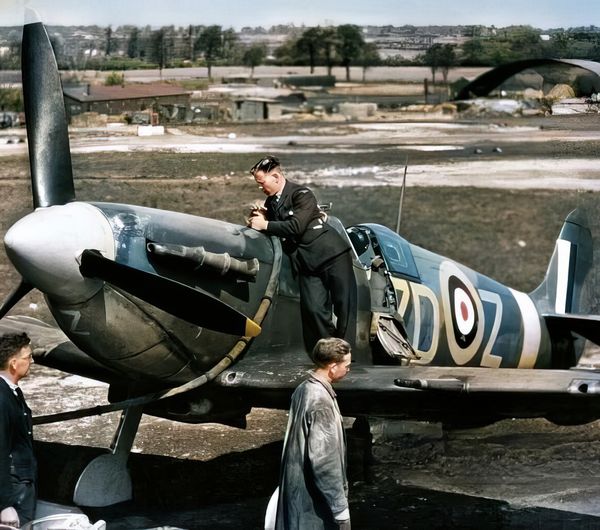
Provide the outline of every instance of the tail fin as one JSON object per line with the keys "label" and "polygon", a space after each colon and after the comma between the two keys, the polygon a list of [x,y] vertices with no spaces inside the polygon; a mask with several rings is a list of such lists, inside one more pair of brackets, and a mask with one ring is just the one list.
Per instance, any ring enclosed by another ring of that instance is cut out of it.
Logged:
{"label": "tail fin", "polygon": [[543,281],[530,295],[540,313],[551,313],[557,315],[573,313],[578,313],[582,311],[582,292],[585,279],[592,265],[592,257],[593,249],[592,238],[585,214],[580,210],[575,210],[567,216],[556,242],[555,248]]}
{"label": "tail fin", "polygon": [[556,242],[555,248],[544,280],[530,295],[543,318],[551,338],[552,345],[552,368],[567,368],[576,364],[583,352],[586,338],[600,344],[600,317],[584,314],[587,312],[584,288],[584,284],[592,265],[593,244],[592,237],[585,214],[580,210],[575,210],[568,215]]}

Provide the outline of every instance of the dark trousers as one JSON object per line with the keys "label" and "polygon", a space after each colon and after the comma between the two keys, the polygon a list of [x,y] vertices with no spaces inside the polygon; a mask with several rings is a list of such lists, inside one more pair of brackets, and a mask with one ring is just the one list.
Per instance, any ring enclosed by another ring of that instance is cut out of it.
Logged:
{"label": "dark trousers", "polygon": [[[319,338],[336,337],[345,339],[352,345],[354,341],[357,301],[357,290],[352,263],[351,252],[345,252],[327,263],[320,271],[313,273],[300,273],[299,277],[300,299],[304,341],[307,351],[311,352]],[[334,326],[332,317],[332,306],[337,320]]]}
{"label": "dark trousers", "polygon": [[34,519],[36,504],[36,492],[35,483],[31,481],[23,481],[14,476],[11,476],[13,488],[17,493],[17,502],[14,506],[20,520],[20,527]]}

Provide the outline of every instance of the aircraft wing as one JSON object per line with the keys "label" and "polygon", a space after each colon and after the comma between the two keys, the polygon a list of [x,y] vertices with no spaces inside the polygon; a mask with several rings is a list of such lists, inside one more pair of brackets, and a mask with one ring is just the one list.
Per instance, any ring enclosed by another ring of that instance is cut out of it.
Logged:
{"label": "aircraft wing", "polygon": [[[600,372],[583,369],[558,370],[412,366],[385,366],[353,365],[350,373],[334,387],[343,413],[348,416],[367,415],[445,422],[460,425],[476,425],[504,418],[523,417],[545,417],[560,424],[580,424],[600,418]],[[222,373],[216,381],[222,387],[246,393],[249,400],[257,400],[256,406],[285,406],[282,402],[281,392],[286,393],[289,407],[289,396],[310,370],[310,364],[300,367],[288,365],[284,356],[276,360],[261,360],[245,359]]]}
{"label": "aircraft wing", "polygon": [[[343,413],[348,416],[377,416],[428,421],[441,421],[451,425],[471,426],[514,417],[545,417],[559,424],[580,424],[600,418],[600,371],[576,368],[565,370],[416,366],[379,366],[353,364],[350,373],[334,387]],[[241,397],[248,406],[288,409],[292,392],[311,370],[311,363],[290,362],[291,357],[298,358],[292,353],[267,356],[259,352],[254,352],[220,374],[214,381],[214,389],[225,395]],[[8,316],[0,320],[0,332],[26,332],[32,340],[36,360],[41,364],[109,383],[122,383],[122,376],[92,359],[72,343],[60,329],[27,316]]]}

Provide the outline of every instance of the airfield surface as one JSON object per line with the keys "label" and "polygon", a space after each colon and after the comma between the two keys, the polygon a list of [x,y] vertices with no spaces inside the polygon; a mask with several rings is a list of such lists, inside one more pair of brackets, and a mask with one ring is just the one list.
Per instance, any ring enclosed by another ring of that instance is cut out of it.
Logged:
{"label": "airfield surface", "polygon": [[[371,122],[354,123],[322,122],[272,124],[272,135],[266,136],[248,126],[196,127],[168,128],[163,136],[136,137],[136,127],[124,126],[94,130],[72,129],[71,149],[74,154],[111,153],[137,153],[224,154],[229,155],[252,154],[256,158],[265,153],[275,152],[287,161],[318,159],[328,161],[317,166],[304,164],[300,167],[288,166],[288,176],[296,180],[331,186],[383,187],[401,185],[404,166],[408,160],[407,186],[440,186],[461,187],[468,186],[511,189],[560,189],[600,191],[596,153],[600,132],[598,115],[586,115],[581,118],[587,127],[570,129],[577,116],[555,117],[552,126],[544,125],[544,119],[530,120],[503,119],[479,121],[451,119],[442,115],[433,115],[435,121]],[[0,144],[0,157],[27,153],[25,144]],[[349,157],[353,162],[344,164]],[[379,159],[379,163],[367,163]]]}
{"label": "airfield surface", "polygon": [[[291,178],[312,183],[323,202],[334,201],[334,211],[346,224],[371,221],[395,227],[401,179],[407,154],[409,162],[402,234],[415,243],[456,259],[521,290],[531,290],[541,280],[563,218],[575,206],[591,207],[591,216],[598,215],[600,115],[576,117],[508,118],[461,121],[441,117],[433,122],[304,123],[300,124],[226,125],[199,128],[183,127],[161,137],[137,138],[130,129],[71,131],[78,199],[137,203],[242,222],[245,206],[259,194],[246,170],[265,151],[282,157]],[[357,460],[351,467],[351,507],[354,528],[600,528],[600,423],[565,428],[537,420],[509,420],[481,429],[441,432],[438,426],[379,424],[374,425],[373,463],[365,469]],[[136,491],[135,503],[90,514],[112,521],[110,528],[147,528],[160,525],[184,528],[260,528],[262,514],[275,484],[286,418],[285,412],[258,409],[249,416],[247,431],[218,425],[188,426],[144,416],[131,459]],[[65,466],[75,467],[110,443],[117,421],[116,414],[36,428],[41,461],[41,491],[64,503],[75,478],[64,471]],[[37,366],[23,386],[36,415],[99,404],[107,398],[105,385]],[[0,144],[0,187],[4,201],[1,232],[30,210],[25,144]],[[50,320],[39,293],[32,293],[12,311]],[[6,296],[18,278],[2,254],[0,267],[5,279],[0,295]],[[599,367],[594,356],[585,362]]]}
{"label": "airfield surface", "polygon": [[[440,425],[373,421],[372,462],[368,462],[358,457],[366,443],[349,432],[352,527],[364,529],[409,528],[600,528],[600,509],[597,502],[600,491],[600,422],[576,427],[557,427],[544,420],[508,420],[480,429],[442,431]],[[110,521],[112,530],[169,526],[192,529],[259,528],[268,499],[276,483],[287,412],[256,409],[248,416],[247,430],[213,424],[195,426],[144,416],[130,458],[136,501],[111,508],[85,510],[91,518]],[[46,499],[67,504],[79,470],[109,444],[118,420],[117,412],[100,417],[36,427],[37,450],[41,458],[40,489]],[[107,387],[103,384],[38,366],[23,384],[31,406],[37,414],[95,405],[105,399]],[[354,420],[346,419],[349,428]]]}

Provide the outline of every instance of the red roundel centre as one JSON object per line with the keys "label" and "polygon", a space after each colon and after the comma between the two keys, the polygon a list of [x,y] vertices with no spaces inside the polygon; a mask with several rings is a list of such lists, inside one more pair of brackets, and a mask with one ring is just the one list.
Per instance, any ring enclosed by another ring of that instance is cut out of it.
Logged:
{"label": "red roundel centre", "polygon": [[461,301],[460,306],[460,308],[462,319],[466,321],[469,315],[469,312],[467,306],[464,301]]}

